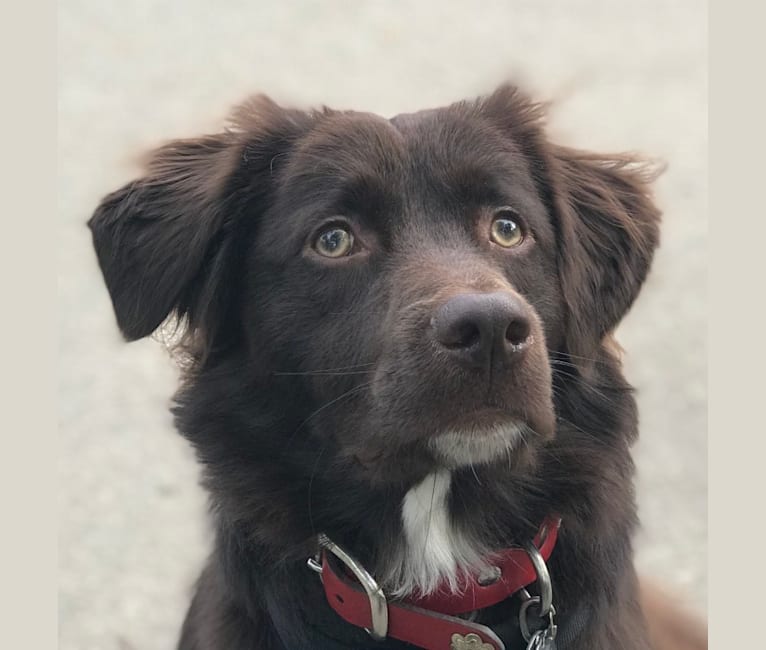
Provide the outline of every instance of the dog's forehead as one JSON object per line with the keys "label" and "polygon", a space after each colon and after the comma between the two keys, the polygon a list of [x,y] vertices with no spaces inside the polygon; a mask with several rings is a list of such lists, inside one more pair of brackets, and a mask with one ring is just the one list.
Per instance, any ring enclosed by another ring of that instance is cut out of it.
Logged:
{"label": "dog's forehead", "polygon": [[410,171],[415,171],[415,177],[425,174],[439,179],[440,184],[485,184],[491,177],[504,176],[531,187],[527,159],[509,133],[505,132],[481,111],[464,104],[457,104],[446,107],[396,115],[389,121],[407,143]]}
{"label": "dog's forehead", "polygon": [[479,112],[467,110],[459,105],[398,115],[388,119],[375,114],[350,111],[327,113],[299,142],[288,164],[284,178],[289,185],[302,187],[313,191],[323,186],[358,180],[371,181],[399,194],[417,192],[425,187],[424,181],[434,181],[441,186],[466,181],[480,183],[493,174],[529,178],[526,160],[517,144]]}
{"label": "dog's forehead", "polygon": [[304,177],[309,174],[350,175],[365,173],[377,173],[384,176],[401,166],[407,147],[402,135],[385,118],[369,113],[347,111],[332,113],[323,117],[299,142],[293,155],[289,172]]}
{"label": "dog's forehead", "polygon": [[312,172],[351,175],[364,173],[390,177],[398,173],[411,174],[414,166],[434,171],[459,164],[471,164],[476,167],[489,167],[508,162],[509,157],[522,158],[519,150],[510,138],[504,136],[482,114],[452,106],[400,114],[388,119],[375,114],[351,111],[332,113],[317,123],[301,142],[296,152],[293,169],[300,169],[303,176],[309,168]]}

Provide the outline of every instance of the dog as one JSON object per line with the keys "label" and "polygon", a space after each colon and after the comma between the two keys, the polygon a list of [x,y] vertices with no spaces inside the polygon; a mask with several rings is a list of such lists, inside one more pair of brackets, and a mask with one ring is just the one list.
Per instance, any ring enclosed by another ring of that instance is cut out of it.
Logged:
{"label": "dog", "polygon": [[[216,544],[198,582],[181,634],[178,650],[284,650],[357,648],[643,650],[672,635],[673,616],[648,624],[631,546],[637,519],[630,448],[637,435],[637,410],[612,334],[640,292],[659,242],[660,213],[651,196],[654,171],[635,156],[593,154],[553,143],[546,134],[545,106],[509,83],[478,99],[387,119],[363,112],[286,108],[261,95],[238,107],[221,133],[167,143],[149,156],[144,175],[104,198],[87,224],[120,331],[131,342],[174,323],[185,371],[173,408],[177,428],[195,449],[210,499]],[[695,626],[676,647],[707,647]]]}

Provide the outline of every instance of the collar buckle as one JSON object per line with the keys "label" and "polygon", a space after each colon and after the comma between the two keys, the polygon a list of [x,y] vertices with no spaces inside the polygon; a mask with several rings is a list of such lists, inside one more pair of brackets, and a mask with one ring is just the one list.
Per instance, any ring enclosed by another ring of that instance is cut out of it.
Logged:
{"label": "collar buckle", "polygon": [[[367,596],[370,608],[372,623],[370,628],[363,628],[375,641],[382,641],[386,639],[388,631],[388,606],[386,597],[382,589],[363,565],[350,554],[323,534],[319,534],[319,540],[320,548],[328,551],[344,565],[356,578],[363,588]],[[322,566],[318,561],[312,558],[308,562],[309,567],[322,575]]]}

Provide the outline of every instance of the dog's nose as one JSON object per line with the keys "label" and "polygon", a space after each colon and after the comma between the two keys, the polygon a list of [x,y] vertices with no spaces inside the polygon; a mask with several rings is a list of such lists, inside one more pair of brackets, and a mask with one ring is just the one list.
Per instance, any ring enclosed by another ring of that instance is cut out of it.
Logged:
{"label": "dog's nose", "polygon": [[508,362],[520,356],[530,339],[531,325],[527,306],[511,293],[499,292],[495,293],[464,293],[453,297],[437,310],[432,320],[434,335],[437,341],[466,365],[486,367],[489,363]]}

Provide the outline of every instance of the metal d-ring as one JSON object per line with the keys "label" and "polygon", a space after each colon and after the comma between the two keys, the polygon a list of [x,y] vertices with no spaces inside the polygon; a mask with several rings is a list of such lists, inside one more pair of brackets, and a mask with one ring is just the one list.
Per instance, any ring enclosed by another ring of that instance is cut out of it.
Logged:
{"label": "metal d-ring", "polygon": [[545,561],[536,546],[532,543],[526,543],[525,549],[531,561],[537,575],[536,579],[540,594],[539,598],[540,604],[540,617],[543,618],[547,616],[551,610],[553,596],[551,579]]}
{"label": "metal d-ring", "polygon": [[[352,572],[364,589],[367,595],[371,612],[372,629],[364,628],[375,641],[381,641],[386,638],[388,630],[388,610],[386,597],[382,589],[374,579],[359,562],[342,548],[333,542],[325,534],[319,534],[319,545],[330,552],[336,557]],[[314,570],[317,563],[309,561],[309,566]],[[321,564],[319,567],[321,572]]]}

